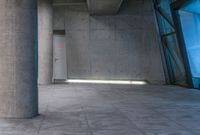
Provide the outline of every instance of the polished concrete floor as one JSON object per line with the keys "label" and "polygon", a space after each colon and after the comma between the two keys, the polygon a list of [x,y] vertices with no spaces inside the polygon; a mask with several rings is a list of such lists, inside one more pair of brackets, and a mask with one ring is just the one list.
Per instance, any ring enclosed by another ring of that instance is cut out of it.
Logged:
{"label": "polished concrete floor", "polygon": [[143,86],[117,85],[95,85],[72,84],[68,85],[59,85],[41,86],[39,87],[40,115],[33,119],[0,119],[0,135],[200,135],[200,91],[171,86],[165,86],[147,85]]}

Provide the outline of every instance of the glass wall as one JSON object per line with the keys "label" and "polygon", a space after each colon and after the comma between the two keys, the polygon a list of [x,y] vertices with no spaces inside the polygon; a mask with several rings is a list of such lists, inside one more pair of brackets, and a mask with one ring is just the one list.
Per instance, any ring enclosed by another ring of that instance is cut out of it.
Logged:
{"label": "glass wall", "polygon": [[194,88],[199,88],[200,86],[200,8],[194,8],[200,6],[200,2],[196,2],[195,0],[185,5],[178,10],[178,16],[180,28],[179,32],[183,33],[182,34],[182,37],[180,37],[183,41],[183,47],[185,51],[185,57],[187,58],[187,62],[188,68],[190,72],[190,77]]}
{"label": "glass wall", "polygon": [[179,0],[153,0],[156,14],[159,31],[161,39],[161,51],[163,55],[164,67],[167,78],[168,84],[176,84],[183,85],[195,88],[200,88],[200,0],[181,1]]}
{"label": "glass wall", "polygon": [[196,88],[200,88],[200,2],[199,0],[195,0],[183,1],[177,0],[174,2],[170,4],[174,24],[175,26],[176,35],[178,43],[178,46],[180,50],[183,61],[184,67],[186,72],[185,73],[187,81],[188,86],[191,87]]}
{"label": "glass wall", "polygon": [[182,33],[183,31],[184,40],[187,53],[187,55],[191,69],[191,73],[193,77],[197,77],[200,78],[200,15],[195,14],[187,12],[181,11],[179,11],[180,16],[181,14],[180,20],[181,18]]}
{"label": "glass wall", "polygon": [[160,34],[161,44],[161,51],[163,54],[163,60],[165,68],[165,73],[168,84],[175,84],[187,86],[186,79],[186,74],[184,65],[181,53],[177,39],[177,35],[171,11],[170,4],[175,1],[173,0],[154,0],[154,4],[157,20],[159,30]]}

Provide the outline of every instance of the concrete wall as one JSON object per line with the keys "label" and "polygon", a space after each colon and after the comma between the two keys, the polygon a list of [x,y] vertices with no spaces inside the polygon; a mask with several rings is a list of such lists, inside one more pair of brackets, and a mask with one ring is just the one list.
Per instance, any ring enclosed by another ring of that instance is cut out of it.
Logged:
{"label": "concrete wall", "polygon": [[53,39],[52,35],[53,31],[53,14],[52,1],[50,0],[39,0],[38,7],[38,40],[39,46],[38,44],[39,58],[39,72],[38,83],[41,84],[49,84],[52,82],[53,68]]}
{"label": "concrete wall", "polygon": [[60,6],[54,7],[54,29],[66,29],[67,54],[68,78],[73,79],[116,79],[147,80],[154,83],[164,83],[164,76],[159,49],[159,47],[156,36],[156,30],[154,22],[153,10],[151,1],[147,0],[130,0],[124,2],[118,15],[114,16],[89,16],[88,10],[86,5],[72,6]]}

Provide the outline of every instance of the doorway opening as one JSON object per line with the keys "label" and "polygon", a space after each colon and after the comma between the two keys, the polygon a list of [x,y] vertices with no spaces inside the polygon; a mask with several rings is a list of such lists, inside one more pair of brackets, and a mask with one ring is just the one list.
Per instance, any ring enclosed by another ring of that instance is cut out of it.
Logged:
{"label": "doorway opening", "polygon": [[65,81],[67,77],[67,67],[66,52],[65,31],[57,30],[58,31],[54,31],[53,38],[53,82],[59,81],[57,82],[64,81]]}

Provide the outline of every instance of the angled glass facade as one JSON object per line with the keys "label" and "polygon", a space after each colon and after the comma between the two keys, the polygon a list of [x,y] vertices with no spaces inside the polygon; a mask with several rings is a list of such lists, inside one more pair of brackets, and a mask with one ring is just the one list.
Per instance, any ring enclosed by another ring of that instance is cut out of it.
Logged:
{"label": "angled glass facade", "polygon": [[170,4],[175,1],[173,0],[154,0],[154,4],[157,20],[159,30],[160,34],[161,44],[161,50],[163,58],[163,63],[165,71],[166,79],[168,84],[175,84],[187,86],[186,79],[186,74],[182,57],[181,53],[177,39],[177,35],[171,11],[171,9]]}
{"label": "angled glass facade", "polygon": [[181,6],[179,10],[176,11],[176,17],[178,22],[177,25],[181,25],[179,27],[179,32],[182,33],[179,38],[182,40],[182,46],[185,54],[184,55],[186,59],[186,62],[189,73],[189,78],[191,81],[191,85],[195,88],[199,88],[200,86],[200,7],[200,1],[196,0],[190,0],[192,1],[188,2],[182,6]]}

